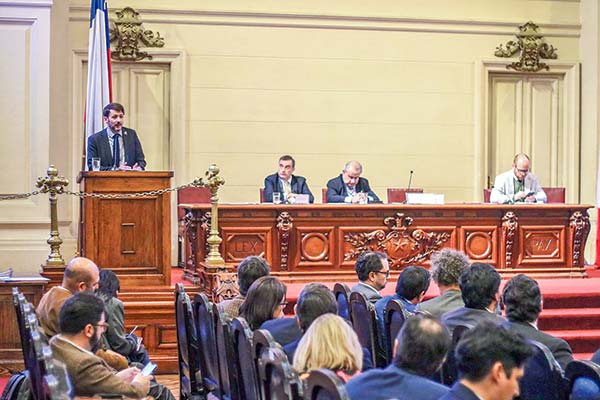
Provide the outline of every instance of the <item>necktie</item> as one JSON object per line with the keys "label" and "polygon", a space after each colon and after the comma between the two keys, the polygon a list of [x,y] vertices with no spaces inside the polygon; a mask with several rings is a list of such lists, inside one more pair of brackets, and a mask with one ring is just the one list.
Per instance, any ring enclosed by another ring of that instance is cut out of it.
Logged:
{"label": "necktie", "polygon": [[113,137],[113,167],[114,169],[118,169],[120,165],[120,149],[119,140],[120,134],[115,134]]}
{"label": "necktie", "polygon": [[287,199],[287,195],[291,192],[291,186],[289,181],[285,181],[284,184],[284,191]]}

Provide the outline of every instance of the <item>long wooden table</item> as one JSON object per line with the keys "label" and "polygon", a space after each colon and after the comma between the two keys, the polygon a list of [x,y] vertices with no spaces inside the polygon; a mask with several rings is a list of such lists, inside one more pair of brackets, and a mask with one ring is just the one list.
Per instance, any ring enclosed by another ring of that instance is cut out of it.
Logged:
{"label": "long wooden table", "polygon": [[[324,204],[319,205],[220,204],[218,217],[219,229],[222,239],[221,252],[227,265],[236,266],[244,258],[250,255],[264,256],[272,266],[272,272],[287,282],[355,280],[354,264],[357,256],[366,249],[384,251],[389,255],[391,270],[397,272],[407,265],[428,265],[431,253],[444,247],[460,249],[472,260],[491,264],[504,275],[523,273],[540,277],[585,277],[584,251],[590,227],[588,212],[590,205],[549,204],[539,205],[448,204],[434,205],[375,204],[369,205]],[[202,284],[205,280],[202,262],[208,253],[206,240],[210,223],[210,206],[205,204],[181,204],[186,212],[186,261],[184,277],[192,282]]]}

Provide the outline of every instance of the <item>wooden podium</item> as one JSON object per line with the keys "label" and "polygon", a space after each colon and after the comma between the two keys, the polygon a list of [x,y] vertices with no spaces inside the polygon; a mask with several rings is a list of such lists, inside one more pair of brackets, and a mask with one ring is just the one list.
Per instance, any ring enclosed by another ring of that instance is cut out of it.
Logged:
{"label": "wooden podium", "polygon": [[[82,202],[82,220],[80,250],[81,255],[90,258],[102,269],[110,269],[117,273],[123,287],[170,285],[171,254],[170,219],[170,194],[152,196],[123,198],[101,198],[85,197]],[[172,171],[87,171],[82,173],[81,188],[85,193],[126,194],[151,191],[169,188]]]}

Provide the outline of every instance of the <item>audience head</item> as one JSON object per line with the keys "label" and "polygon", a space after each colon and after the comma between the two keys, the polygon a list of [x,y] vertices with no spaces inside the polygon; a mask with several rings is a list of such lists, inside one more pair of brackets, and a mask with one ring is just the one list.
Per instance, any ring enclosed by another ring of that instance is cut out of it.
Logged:
{"label": "audience head", "polygon": [[470,268],[461,275],[459,279],[459,284],[461,291],[463,300],[466,308],[481,309],[490,309],[495,308],[498,298],[498,292],[501,278],[497,271],[489,264],[481,263],[473,263]]}
{"label": "audience head", "polygon": [[318,283],[310,283],[303,288],[300,293],[295,308],[296,315],[301,329],[304,333],[318,316],[328,313],[337,314],[337,303],[333,294],[325,285]]}
{"label": "audience head", "polygon": [[422,314],[418,314],[407,319],[397,336],[395,342],[395,355],[393,363],[400,368],[414,374],[426,377],[432,376],[439,368],[442,364],[451,345],[451,339],[448,330],[433,317],[429,315]]}
{"label": "audience head", "polygon": [[470,262],[467,256],[463,252],[453,249],[445,248],[431,255],[431,274],[434,281],[439,286],[458,289],[459,277],[469,268]]}
{"label": "audience head", "polygon": [[293,366],[300,373],[308,372],[320,368],[325,368],[335,371],[343,371],[350,375],[362,369],[363,351],[356,334],[350,325],[342,318],[334,314],[329,313],[317,317],[302,337],[294,355]]}
{"label": "audience head", "polygon": [[244,301],[240,307],[240,315],[245,318],[252,330],[258,329],[264,322],[269,320],[283,317],[283,310],[287,304],[285,300],[286,292],[286,287],[278,278],[271,276],[263,276],[255,281],[250,287]]}
{"label": "audience head", "polygon": [[506,285],[503,291],[503,300],[505,307],[507,317],[509,321],[531,323],[536,321],[542,310],[542,296],[537,282],[533,279],[523,274],[520,274],[513,277]]}
{"label": "audience head", "polygon": [[74,293],[85,291],[93,292],[97,289],[99,282],[99,272],[98,268],[94,262],[84,257],[76,257],[71,260],[66,267],[64,273],[62,285],[65,288]]}
{"label": "audience head", "polygon": [[251,284],[259,278],[264,276],[268,276],[270,272],[270,266],[264,258],[256,256],[248,256],[238,265],[237,274],[240,294],[245,296]]}
{"label": "audience head", "polygon": [[416,303],[421,301],[429,287],[430,281],[430,274],[425,268],[418,266],[409,266],[402,271],[398,279],[395,292],[400,296],[411,302]]}
{"label": "audience head", "polygon": [[106,300],[117,297],[120,290],[120,281],[116,274],[112,271],[107,269],[102,269],[99,274],[99,284],[96,293]]}
{"label": "audience head", "polygon": [[385,286],[387,282],[387,278],[389,277],[389,263],[386,255],[382,252],[368,251],[361,254],[358,258],[355,265],[355,269],[359,280],[373,287],[378,290],[382,290]]}
{"label": "audience head", "polygon": [[494,394],[494,399],[503,400],[508,400],[519,394],[519,381],[523,374],[523,368],[527,358],[533,354],[533,350],[520,335],[513,333],[501,326],[488,321],[483,321],[474,328],[465,332],[461,338],[455,350],[455,355],[460,377],[466,385],[478,385],[491,393],[479,393],[480,396],[488,396]]}
{"label": "audience head", "polygon": [[362,165],[357,161],[354,160],[347,162],[342,173],[343,180],[346,185],[351,188],[355,187],[359,181],[360,176],[362,173]]}
{"label": "audience head", "polygon": [[279,158],[278,171],[278,176],[285,181],[290,179],[295,170],[295,161],[292,156],[288,155],[284,155]]}
{"label": "audience head", "polygon": [[105,317],[104,302],[98,297],[91,293],[81,292],[67,299],[61,308],[59,315],[59,325],[61,334],[71,337],[76,337],[78,344],[83,344],[85,349],[94,352],[97,350],[100,339],[107,327]]}

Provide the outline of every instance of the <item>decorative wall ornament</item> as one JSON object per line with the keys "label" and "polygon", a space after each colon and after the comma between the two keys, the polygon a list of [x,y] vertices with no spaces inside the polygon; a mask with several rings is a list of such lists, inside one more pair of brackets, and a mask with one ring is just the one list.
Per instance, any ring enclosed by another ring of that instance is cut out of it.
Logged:
{"label": "decorative wall ornament", "polygon": [[145,30],[142,26],[142,22],[137,11],[130,7],[126,7],[121,10],[116,12],[117,19],[113,21],[110,30],[110,43],[116,43],[115,49],[111,51],[111,58],[120,61],[138,61],[146,58],[151,60],[152,56],[147,53],[139,49],[140,44],[150,47],[164,47],[164,38],[161,37],[159,32],[154,33],[153,31]]}
{"label": "decorative wall ornament", "polygon": [[279,233],[280,251],[280,266],[281,270],[286,271],[288,270],[289,245],[291,230],[293,226],[293,219],[287,211],[285,211],[280,213],[277,219],[277,228]]}
{"label": "decorative wall ornament", "polygon": [[431,253],[440,249],[444,243],[450,239],[450,234],[446,232],[427,232],[421,229],[408,230],[414,219],[399,212],[394,216],[385,218],[383,222],[387,229],[381,229],[369,232],[349,233],[344,235],[345,242],[350,243],[353,248],[343,256],[346,261],[356,258],[365,251],[381,251],[386,253],[391,262],[390,268],[401,268],[412,263],[417,263],[426,260]]}
{"label": "decorative wall ornament", "polygon": [[543,36],[538,32],[539,26],[530,21],[518,27],[520,32],[516,34],[517,41],[512,40],[506,43],[505,48],[501,43],[495,50],[495,56],[509,58],[520,51],[519,61],[510,64],[505,68],[526,72],[537,72],[543,69],[549,71],[549,66],[545,63],[540,61],[540,59],[557,59],[557,49],[545,42]]}
{"label": "decorative wall ornament", "polygon": [[505,245],[504,253],[505,261],[505,268],[513,268],[513,255],[517,232],[518,224],[518,219],[516,215],[513,211],[507,211],[504,215],[502,219],[502,228],[503,242]]}
{"label": "decorative wall ornament", "polygon": [[583,257],[582,257],[584,249],[582,245],[586,240],[590,230],[589,216],[587,212],[576,211],[571,216],[569,220],[572,240],[573,255],[572,256],[572,265],[575,266],[583,265]]}

